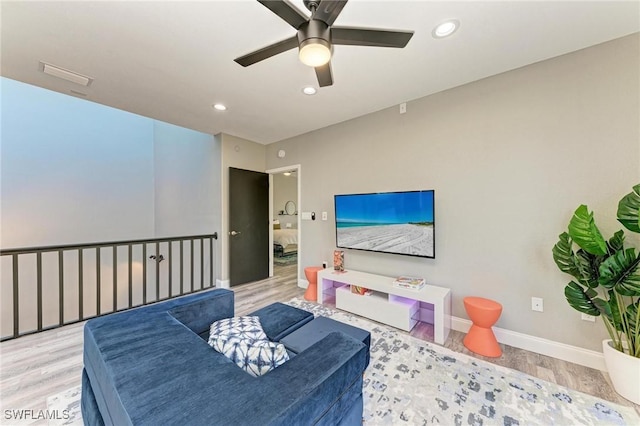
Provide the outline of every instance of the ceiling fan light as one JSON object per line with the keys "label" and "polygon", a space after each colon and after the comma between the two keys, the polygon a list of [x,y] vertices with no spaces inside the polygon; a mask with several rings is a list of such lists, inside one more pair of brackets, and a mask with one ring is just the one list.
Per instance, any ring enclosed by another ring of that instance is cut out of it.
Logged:
{"label": "ceiling fan light", "polygon": [[331,53],[330,44],[325,40],[317,38],[312,38],[305,40],[300,44],[299,55],[300,61],[304,64],[311,67],[316,67],[324,65],[331,59]]}

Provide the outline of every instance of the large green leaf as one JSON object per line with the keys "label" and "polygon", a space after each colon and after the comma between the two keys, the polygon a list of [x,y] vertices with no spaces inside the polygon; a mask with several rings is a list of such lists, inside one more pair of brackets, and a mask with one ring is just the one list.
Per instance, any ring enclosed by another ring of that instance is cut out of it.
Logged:
{"label": "large green leaf", "polygon": [[574,259],[580,273],[580,275],[578,279],[581,284],[592,288],[596,288],[600,285],[599,280],[599,266],[604,256],[598,256],[588,253],[582,249],[579,249],[575,254]]}
{"label": "large green leaf", "polygon": [[559,269],[563,272],[567,273],[580,280],[582,276],[577,264],[572,248],[572,242],[569,236],[566,232],[559,235],[559,241],[554,246],[552,250],[554,260]]}
{"label": "large green leaf", "polygon": [[612,318],[612,311],[609,302],[601,298],[594,298],[593,297],[592,302],[596,307],[602,316],[607,317],[611,322]]}
{"label": "large green leaf", "polygon": [[567,300],[571,307],[572,307],[578,311],[586,314],[596,316],[600,315],[600,312],[585,292],[583,287],[573,281],[571,281],[565,288],[564,292]]}
{"label": "large green leaf", "polygon": [[625,296],[640,296],[640,257],[636,256],[634,247],[626,250],[620,250],[611,256],[607,258],[600,264],[599,271],[600,275],[599,279],[599,283],[606,288],[615,290],[619,294]]}
{"label": "large green leaf", "polygon": [[569,224],[568,232],[573,241],[577,244],[584,250],[589,253],[595,255],[605,255],[607,252],[607,246],[605,241],[595,223],[593,217],[593,213],[589,212],[586,205],[581,205],[576,210]]}
{"label": "large green leaf", "polygon": [[622,198],[618,204],[617,217],[619,222],[628,229],[634,232],[640,232],[640,184],[633,186],[633,191]]}
{"label": "large green leaf", "polygon": [[623,249],[624,241],[625,238],[623,230],[619,230],[611,237],[607,244],[610,255],[611,254]]}

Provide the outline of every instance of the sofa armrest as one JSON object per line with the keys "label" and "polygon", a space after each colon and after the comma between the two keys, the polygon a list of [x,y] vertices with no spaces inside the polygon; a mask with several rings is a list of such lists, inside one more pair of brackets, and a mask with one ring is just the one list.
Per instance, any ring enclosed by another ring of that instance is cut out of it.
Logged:
{"label": "sofa armrest", "polygon": [[346,410],[360,399],[362,392],[362,376],[365,369],[368,348],[361,342],[343,333],[335,332],[328,335],[284,364],[263,376],[256,378],[249,394],[237,392],[226,389],[225,398],[220,403],[226,406],[228,410],[214,410],[223,415],[218,415],[217,420],[220,424],[266,425],[313,425],[319,423],[329,424],[334,423],[324,421],[323,416],[334,417],[339,420]]}
{"label": "sofa armrest", "polygon": [[[272,388],[283,390],[275,401],[282,409],[273,424],[317,424],[334,406],[338,407],[338,415],[342,416],[344,405],[349,405],[362,394],[362,378],[368,362],[368,347],[360,341],[346,334],[339,332],[331,332],[324,338],[290,360],[290,368],[278,371],[278,368],[263,377],[269,383],[264,389]],[[348,401],[340,400],[349,397]],[[351,387],[353,392],[349,394]]]}
{"label": "sofa armrest", "polygon": [[[208,337],[210,326],[213,322],[223,318],[234,317],[234,292],[222,289],[217,289],[209,292],[205,297],[200,297],[193,300],[184,297],[184,302],[168,310],[168,313],[196,334]],[[181,299],[176,299],[175,303],[179,303]]]}

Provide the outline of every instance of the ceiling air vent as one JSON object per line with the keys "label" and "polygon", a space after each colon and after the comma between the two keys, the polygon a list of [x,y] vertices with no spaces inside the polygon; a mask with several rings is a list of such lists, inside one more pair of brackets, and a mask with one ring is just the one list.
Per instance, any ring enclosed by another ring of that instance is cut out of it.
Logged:
{"label": "ceiling air vent", "polygon": [[40,70],[46,74],[59,78],[84,86],[88,86],[93,82],[93,78],[53,65],[44,62],[40,62]]}

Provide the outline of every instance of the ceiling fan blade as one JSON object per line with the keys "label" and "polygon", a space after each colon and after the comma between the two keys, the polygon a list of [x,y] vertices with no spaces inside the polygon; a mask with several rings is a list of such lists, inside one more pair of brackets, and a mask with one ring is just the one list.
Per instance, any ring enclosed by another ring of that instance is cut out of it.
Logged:
{"label": "ceiling fan blade", "polygon": [[331,67],[331,61],[326,64],[315,68],[316,75],[320,87],[331,86],[333,83]]}
{"label": "ceiling fan blade", "polygon": [[311,19],[318,19],[324,22],[329,26],[333,24],[347,2],[347,0],[322,0],[313,14]]}
{"label": "ceiling fan blade", "polygon": [[415,33],[412,31],[399,31],[374,29],[343,27],[331,27],[331,42],[335,45],[351,45],[404,48]]}
{"label": "ceiling fan blade", "polygon": [[258,0],[259,2],[292,26],[297,30],[303,23],[307,22],[307,17],[294,6],[284,0]]}
{"label": "ceiling fan blade", "polygon": [[233,60],[244,67],[251,65],[268,58],[291,49],[298,47],[297,35],[292,37],[278,42],[235,59]]}

